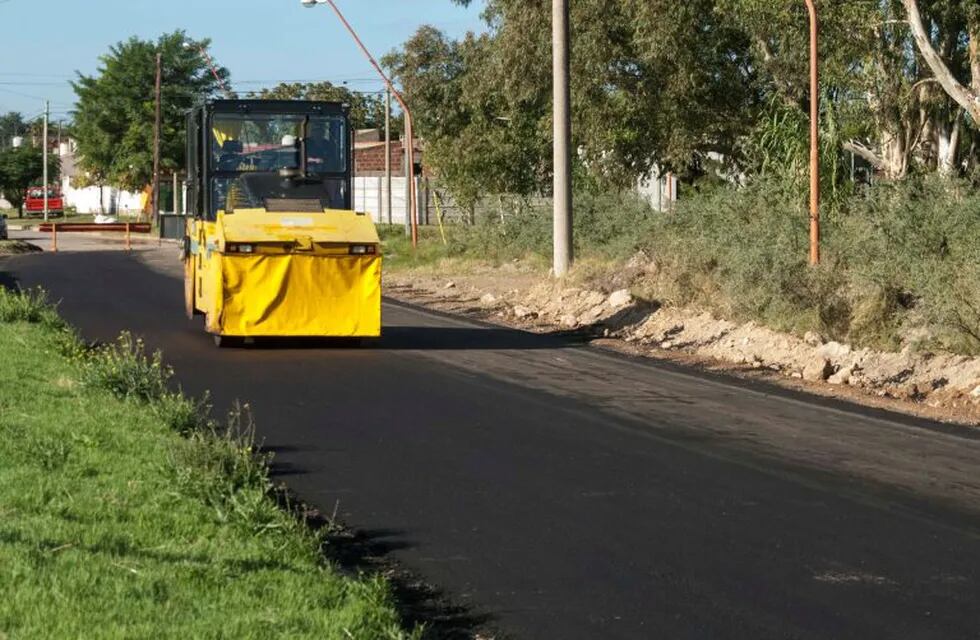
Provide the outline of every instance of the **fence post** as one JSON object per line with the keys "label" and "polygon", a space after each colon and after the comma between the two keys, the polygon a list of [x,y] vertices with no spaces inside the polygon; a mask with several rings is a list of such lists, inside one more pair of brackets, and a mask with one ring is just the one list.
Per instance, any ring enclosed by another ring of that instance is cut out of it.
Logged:
{"label": "fence post", "polygon": [[57,240],[57,223],[52,223],[52,253],[58,253]]}
{"label": "fence post", "polygon": [[126,248],[126,252],[131,252],[131,244],[130,227],[130,223],[126,222],[125,230]]}

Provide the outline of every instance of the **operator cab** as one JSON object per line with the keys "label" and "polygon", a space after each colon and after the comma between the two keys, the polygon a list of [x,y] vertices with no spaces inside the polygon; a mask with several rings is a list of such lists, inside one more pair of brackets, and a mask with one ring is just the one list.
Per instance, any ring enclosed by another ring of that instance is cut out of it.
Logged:
{"label": "operator cab", "polygon": [[214,221],[220,211],[230,215],[237,209],[264,209],[270,212],[317,212],[352,209],[352,143],[349,126],[349,108],[342,103],[296,101],[237,100],[214,100],[201,105],[188,114],[188,215]]}

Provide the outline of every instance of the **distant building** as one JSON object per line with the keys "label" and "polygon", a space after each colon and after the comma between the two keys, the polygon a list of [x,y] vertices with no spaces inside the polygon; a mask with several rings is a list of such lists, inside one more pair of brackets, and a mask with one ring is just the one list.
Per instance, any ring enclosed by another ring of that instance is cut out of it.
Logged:
{"label": "distant building", "polygon": [[69,139],[59,144],[56,150],[61,159],[61,180],[65,206],[72,208],[79,214],[89,214],[105,213],[109,215],[138,215],[143,210],[144,195],[123,190],[110,185],[98,186],[81,186],[85,181],[78,161],[77,144],[74,140]]}

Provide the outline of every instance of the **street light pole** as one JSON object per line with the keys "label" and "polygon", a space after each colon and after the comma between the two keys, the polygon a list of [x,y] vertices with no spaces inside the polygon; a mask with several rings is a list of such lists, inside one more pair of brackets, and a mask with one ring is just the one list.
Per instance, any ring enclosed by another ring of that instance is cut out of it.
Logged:
{"label": "street light pole", "polygon": [[151,209],[152,221],[157,224],[159,215],[160,169],[161,125],[161,100],[162,78],[162,54],[157,52],[156,59],[155,104],[153,163],[152,192],[151,196],[152,200]]}
{"label": "street light pole", "polygon": [[333,0],[300,0],[305,7],[313,7],[318,4],[328,4],[377,72],[402,109],[405,121],[406,167],[406,174],[408,178],[407,191],[407,215],[410,221],[413,248],[417,246],[418,240],[417,192],[414,182],[414,136],[413,117],[402,95],[395,88],[389,77],[385,74],[381,67],[365,46],[363,42],[346,19]]}
{"label": "street light pole", "polygon": [[385,105],[386,109],[385,124],[385,154],[386,198],[387,222],[389,226],[392,224],[392,182],[391,141],[391,102],[392,96],[391,91],[386,89],[386,96]]}
{"label": "street light pole", "polygon": [[573,239],[571,157],[571,125],[569,19],[568,0],[553,0],[553,59],[554,159],[554,200],[553,243],[554,247],[553,264],[554,276],[559,279],[567,274],[573,261]]}
{"label": "street light pole", "polygon": [[819,33],[818,16],[814,0],[805,0],[809,15],[810,35],[810,199],[809,208],[810,230],[810,247],[809,262],[811,266],[819,265],[821,260],[820,249],[820,178],[819,133],[820,100],[819,87],[819,53],[818,49]]}
{"label": "street light pole", "polygon": [[226,97],[232,97],[232,93],[224,79],[218,72],[212,58],[204,46],[198,44],[185,41],[184,46],[186,48],[197,46],[199,52],[206,62],[212,75],[218,83],[222,91]]}

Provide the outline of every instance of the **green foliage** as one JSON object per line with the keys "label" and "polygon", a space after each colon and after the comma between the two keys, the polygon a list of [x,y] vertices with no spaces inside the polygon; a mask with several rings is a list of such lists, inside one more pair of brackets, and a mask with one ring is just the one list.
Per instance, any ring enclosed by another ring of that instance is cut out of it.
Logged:
{"label": "green foliage", "polygon": [[38,324],[57,329],[63,327],[63,323],[48,299],[47,293],[39,288],[22,291],[12,291],[0,285],[0,322],[8,323],[19,322]]}
{"label": "green foliage", "polygon": [[[806,165],[810,101],[808,16],[805,4],[750,0],[699,0],[683,3],[660,0],[585,0],[571,4],[573,135],[580,170],[605,187],[630,188],[653,171],[671,170],[689,185],[714,172],[719,163],[727,175],[753,179],[761,172],[800,183]],[[551,15],[549,3],[518,0],[488,0],[485,8],[488,33],[451,40],[433,27],[424,27],[386,60],[419,116],[419,132],[427,140],[426,159],[460,202],[470,205],[495,194],[548,195],[551,176]],[[911,170],[965,176],[977,170],[980,132],[935,81],[917,51],[900,1],[855,0],[820,4],[820,42],[822,166],[828,191],[834,198],[847,196],[844,147],[853,150],[888,179],[903,179]],[[971,83],[970,52],[977,50],[980,30],[975,2],[968,0],[919,0],[935,44],[956,77],[965,84]]]}
{"label": "green foliage", "polygon": [[[93,184],[111,183],[134,191],[144,188],[152,179],[155,106],[154,93],[157,53],[162,55],[162,97],[161,166],[164,173],[183,168],[185,148],[185,114],[194,104],[217,94],[221,84],[213,76],[201,51],[210,41],[191,41],[182,30],[160,37],[156,42],[144,41],[135,37],[112,46],[107,54],[100,58],[102,65],[94,76],[80,75],[73,85],[78,98],[74,126],[82,167]],[[227,81],[229,74],[225,68],[218,68],[219,75]]]}
{"label": "green foliage", "polygon": [[[25,145],[18,148],[5,148],[0,151],[0,190],[14,207],[20,210],[24,202],[26,190],[32,186],[40,186],[43,181],[44,170],[43,149]],[[60,172],[60,158],[54,154],[49,154],[48,165],[49,183],[53,184],[57,183]]]}
{"label": "green foliage", "polygon": [[657,260],[658,276],[645,284],[649,296],[675,304],[701,306],[735,319],[760,321],[776,328],[799,332],[816,329],[833,338],[861,345],[892,349],[915,341],[924,347],[971,354],[980,353],[977,264],[980,257],[980,198],[964,184],[951,191],[944,181],[930,180],[876,187],[868,196],[852,196],[840,202],[838,214],[824,218],[824,262],[818,270],[806,266],[807,216],[795,190],[781,183],[761,182],[739,191],[724,189],[681,204],[673,216],[660,216],[645,241],[645,250]]}
{"label": "green foliage", "polygon": [[405,45],[404,50],[390,54],[383,61],[404,86],[405,96],[417,119],[415,134],[426,139],[425,162],[435,168],[460,203],[470,206],[487,193],[531,194],[538,189],[549,154],[543,134],[544,102],[540,91],[525,92],[505,87],[498,47],[492,37],[470,35],[459,42],[450,41],[444,34],[431,27],[422,27]]}
{"label": "green foliage", "polygon": [[[736,190],[726,185],[705,188],[680,201],[671,213],[656,212],[630,192],[607,191],[579,192],[575,198],[575,252],[587,264],[598,263],[616,271],[639,251],[656,266],[632,283],[636,293],[669,305],[703,308],[730,319],[757,322],[800,334],[811,330],[861,346],[894,349],[907,344],[967,354],[980,354],[980,196],[968,183],[934,178],[910,180],[899,184],[883,183],[864,193],[842,192],[829,202],[823,220],[823,263],[818,269],[808,266],[808,218],[806,202],[797,183],[769,176]],[[494,206],[480,210],[475,224],[449,227],[446,247],[432,230],[414,253],[399,228],[386,235],[387,266],[394,268],[434,266],[446,258],[480,261],[497,265],[519,259],[545,266],[551,253],[551,208],[548,200],[502,199]]]}
{"label": "green foliage", "polygon": [[[335,85],[329,82],[319,82],[317,83],[282,83],[270,89],[263,89],[259,94],[259,98],[273,100],[315,100],[341,102],[350,105],[351,124],[355,129],[372,128],[383,128],[385,124],[385,101],[383,96],[376,94],[367,94],[355,92],[345,87]],[[394,131],[400,128],[400,118],[394,118],[392,124]]]}
{"label": "green foliage", "polygon": [[132,398],[147,402],[160,400],[168,395],[168,383],[173,373],[171,369],[163,364],[162,354],[158,351],[147,357],[145,347],[141,339],[135,338],[130,333],[122,333],[116,343],[94,348],[84,359],[82,370],[82,379],[88,385],[106,390],[120,398]]}
{"label": "green foliage", "polygon": [[7,148],[12,147],[11,142],[14,136],[23,135],[29,125],[24,119],[22,114],[18,112],[8,112],[0,116],[0,147]]}

